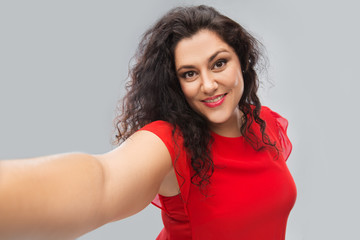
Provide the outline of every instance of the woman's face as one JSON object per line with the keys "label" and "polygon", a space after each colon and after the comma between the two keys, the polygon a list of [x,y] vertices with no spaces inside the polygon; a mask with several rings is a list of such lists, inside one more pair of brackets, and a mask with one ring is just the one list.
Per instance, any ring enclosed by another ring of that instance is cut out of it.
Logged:
{"label": "woman's face", "polygon": [[208,30],[201,30],[190,38],[182,39],[177,45],[175,49],[175,60],[176,72],[183,92],[189,105],[198,113],[207,119],[211,128],[215,128],[227,124],[238,123],[239,113],[237,106],[243,93],[244,85],[240,62],[234,50],[215,33]]}

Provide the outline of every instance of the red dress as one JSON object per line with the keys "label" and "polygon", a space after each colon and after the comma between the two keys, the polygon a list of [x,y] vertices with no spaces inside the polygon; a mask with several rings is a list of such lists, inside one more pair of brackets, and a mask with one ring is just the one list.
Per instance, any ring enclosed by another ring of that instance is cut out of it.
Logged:
{"label": "red dress", "polygon": [[[212,156],[215,168],[207,193],[207,197],[202,194],[197,186],[191,183],[191,178],[193,171],[189,164],[189,161],[182,146],[183,139],[177,134],[175,145],[172,135],[172,127],[169,123],[162,121],[156,121],[147,125],[141,129],[153,132],[164,142],[172,158],[181,193],[175,196],[169,197],[162,196],[158,194],[152,203],[161,209],[164,226],[156,240],[204,240],[218,239],[228,240],[232,239],[253,240],[278,240],[285,239],[286,225],[289,214],[295,202],[297,193],[294,181],[286,165],[286,161],[291,151],[292,146],[286,134],[287,120],[266,107],[262,107],[260,117],[266,121],[268,134],[272,140],[276,142],[280,151],[279,155],[273,151],[256,151],[241,137],[229,138],[212,133],[214,140],[212,147]],[[259,129],[253,129],[259,134]]]}

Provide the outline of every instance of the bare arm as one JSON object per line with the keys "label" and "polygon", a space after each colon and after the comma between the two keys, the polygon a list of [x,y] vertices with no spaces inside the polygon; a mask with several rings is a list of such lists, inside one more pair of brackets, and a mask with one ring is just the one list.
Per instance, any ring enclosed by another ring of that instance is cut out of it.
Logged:
{"label": "bare arm", "polygon": [[108,153],[100,155],[93,155],[78,153],[57,155],[32,159],[0,161],[0,239],[24,238],[29,239],[72,239],[92,230],[109,222],[127,217],[140,211],[148,205],[158,192],[162,181],[167,173],[171,170],[171,161],[170,156],[165,146],[157,136],[147,131],[141,131],[136,133],[118,148]]}

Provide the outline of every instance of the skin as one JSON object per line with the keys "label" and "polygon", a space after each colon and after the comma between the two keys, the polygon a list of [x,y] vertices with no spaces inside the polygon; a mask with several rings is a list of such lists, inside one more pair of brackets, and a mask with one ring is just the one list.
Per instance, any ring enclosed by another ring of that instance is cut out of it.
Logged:
{"label": "skin", "polygon": [[[70,153],[27,159],[0,161],[0,239],[73,239],[82,235],[107,223],[125,218],[138,212],[147,207],[158,193],[165,196],[172,196],[179,193],[179,188],[170,155],[164,143],[153,133],[146,131],[138,131],[117,148],[107,153],[96,155],[81,153]],[[237,103],[241,97],[243,89],[243,82],[239,60],[233,50],[215,34],[204,30],[196,34],[191,38],[184,39],[179,42],[175,50],[175,60],[180,83],[187,100],[192,108],[200,114],[207,118],[212,131],[225,136],[239,136],[241,113],[237,108]],[[226,97],[222,104],[215,108],[209,108],[201,101],[207,98],[227,93]]]}
{"label": "skin", "polygon": [[[208,30],[201,30],[190,38],[182,39],[175,48],[175,65],[182,90],[190,106],[198,113],[207,119],[211,130],[220,135],[231,137],[236,137],[241,135],[240,130],[242,113],[239,110],[237,106],[243,93],[244,84],[240,62],[237,55],[234,50],[215,33]],[[221,105],[216,107],[210,107],[204,104],[204,100],[222,95],[226,94],[225,99]]]}
{"label": "skin", "polygon": [[[244,84],[240,62],[237,55],[234,50],[215,33],[208,30],[201,30],[190,38],[182,39],[177,45],[175,49],[175,64],[177,71],[177,75],[183,92],[189,105],[197,112],[205,117],[208,121],[211,130],[222,136],[231,137],[237,137],[242,135],[240,131],[242,112],[238,110],[238,103],[243,93]],[[180,192],[174,169],[172,169],[162,183],[159,193],[164,196],[174,196]],[[217,107],[211,108],[205,105],[202,101],[205,99],[220,95],[225,93],[227,94],[225,99],[221,105]]]}
{"label": "skin", "polygon": [[140,131],[134,134],[121,145],[112,151],[101,155],[93,155],[82,153],[61,154],[30,159],[10,160],[0,160],[0,239],[74,239],[107,223],[125,218],[138,212],[147,207],[160,190],[160,186],[164,179],[173,169],[170,155],[164,143],[153,133],[146,131]]}

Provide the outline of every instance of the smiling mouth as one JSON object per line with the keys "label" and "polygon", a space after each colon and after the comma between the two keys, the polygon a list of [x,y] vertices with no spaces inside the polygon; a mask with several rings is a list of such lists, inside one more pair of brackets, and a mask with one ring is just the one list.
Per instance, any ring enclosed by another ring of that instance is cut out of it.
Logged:
{"label": "smiling mouth", "polygon": [[228,94],[226,93],[221,95],[220,95],[205,99],[206,100],[202,100],[202,102],[208,103],[212,103],[216,102],[220,100]]}

